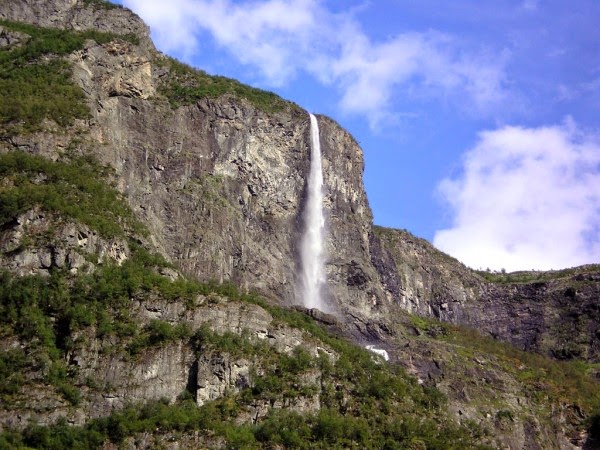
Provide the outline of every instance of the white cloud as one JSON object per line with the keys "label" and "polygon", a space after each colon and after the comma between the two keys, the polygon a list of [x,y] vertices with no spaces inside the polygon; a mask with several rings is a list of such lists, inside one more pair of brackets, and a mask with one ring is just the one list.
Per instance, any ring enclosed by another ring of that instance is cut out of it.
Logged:
{"label": "white cloud", "polygon": [[189,12],[194,6],[192,1],[188,0],[172,0],[167,7],[165,3],[154,1],[132,0],[124,0],[123,4],[135,11],[150,25],[154,35],[154,39],[159,42],[162,49],[167,52],[177,51],[182,55],[186,56],[191,55],[197,52],[199,46],[195,36],[194,23],[189,18]]}
{"label": "white cloud", "polygon": [[600,139],[594,135],[581,133],[569,118],[564,125],[534,128],[506,127],[481,133],[477,145],[465,154],[462,177],[442,180],[439,189],[455,216],[452,228],[435,232],[434,245],[461,260],[471,267],[514,270],[555,269],[600,262]]}
{"label": "white cloud", "polygon": [[151,27],[158,46],[164,51],[181,55],[188,59],[200,52],[207,35],[239,62],[258,72],[266,83],[272,86],[280,86],[290,81],[301,71],[310,74],[320,82],[340,91],[339,107],[345,112],[366,115],[373,126],[393,116],[393,99],[395,95],[412,95],[416,97],[441,96],[477,113],[486,113],[499,106],[507,96],[502,82],[507,55],[489,57],[467,47],[457,39],[433,31],[401,33],[382,41],[372,41],[351,14],[334,14],[325,9],[326,3],[315,0],[273,0],[251,1],[211,0],[173,0],[167,3],[157,0],[124,0],[124,4],[140,14]]}
{"label": "white cloud", "polygon": [[301,63],[296,57],[304,58],[307,52],[306,46],[309,41],[308,33],[315,28],[315,21],[318,16],[319,5],[313,0],[277,0],[234,2],[229,0],[174,0],[168,3],[158,0],[124,0],[123,4],[138,13],[150,26],[159,48],[168,53],[183,55],[188,59],[200,52],[206,33],[220,46],[226,50],[241,63],[257,67],[268,82],[273,85],[280,85],[292,77]]}
{"label": "white cloud", "polygon": [[555,97],[557,101],[575,101],[581,99],[582,97],[591,98],[600,95],[600,77],[596,77],[579,83],[570,85],[560,84],[556,87],[556,93]]}
{"label": "white cloud", "polygon": [[539,6],[539,0],[524,0],[522,4],[521,5],[521,9],[525,10],[530,12],[537,11]]}
{"label": "white cloud", "polygon": [[345,70],[338,74],[340,79],[351,80],[345,84],[341,105],[346,111],[357,112],[367,112],[373,123],[382,115],[386,115],[392,108],[392,101],[395,87],[410,99],[429,98],[443,99],[476,114],[486,114],[503,103],[508,94],[503,87],[503,68],[508,56],[504,54],[495,57],[495,61],[475,52],[468,53],[462,50],[459,42],[451,36],[431,31],[425,33],[407,33],[399,35],[383,43],[370,43],[361,47],[362,52],[356,52],[349,57],[345,54],[341,55],[335,68],[341,65]]}

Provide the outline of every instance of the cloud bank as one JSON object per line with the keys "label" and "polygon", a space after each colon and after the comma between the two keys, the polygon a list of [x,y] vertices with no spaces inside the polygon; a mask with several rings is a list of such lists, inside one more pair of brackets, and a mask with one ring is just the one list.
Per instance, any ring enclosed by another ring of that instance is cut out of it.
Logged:
{"label": "cloud bank", "polygon": [[451,209],[454,220],[451,228],[436,232],[434,239],[435,246],[459,259],[471,267],[512,270],[541,270],[556,269],[600,261],[600,142],[599,136],[581,133],[568,119],[564,125],[534,128],[508,126],[492,131],[480,132],[478,144],[465,154],[462,177],[443,179],[439,186],[440,193]]}
{"label": "cloud bank", "polygon": [[262,82],[274,87],[284,85],[302,72],[311,76],[323,84],[334,87],[339,92],[339,106],[342,112],[364,115],[374,127],[394,117],[394,109],[391,103],[398,88],[405,98],[443,98],[481,115],[497,107],[505,100],[504,71],[507,55],[488,55],[483,51],[468,46],[455,37],[433,31],[400,33],[380,41],[370,39],[350,13],[338,14],[328,11],[322,2],[314,0],[275,0],[253,1],[207,0],[173,0],[167,3],[157,0],[124,0],[123,4],[134,10],[150,25],[159,48],[170,54],[177,54],[187,59],[201,53],[204,40],[209,39],[259,76]]}

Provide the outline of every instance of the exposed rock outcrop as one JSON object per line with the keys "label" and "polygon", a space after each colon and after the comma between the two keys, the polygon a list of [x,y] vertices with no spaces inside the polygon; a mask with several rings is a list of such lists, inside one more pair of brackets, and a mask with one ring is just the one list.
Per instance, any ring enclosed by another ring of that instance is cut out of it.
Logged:
{"label": "exposed rock outcrop", "polygon": [[524,350],[540,353],[559,359],[579,358],[594,362],[600,359],[599,346],[600,311],[598,307],[600,296],[600,270],[595,265],[561,273],[525,273],[521,276],[525,281],[511,281],[511,277],[498,275],[500,282],[491,282],[454,259],[438,251],[425,241],[403,231],[376,227],[373,242],[373,261],[381,276],[382,283],[390,296],[399,302],[390,305],[390,315],[397,313],[398,307],[425,317],[434,317],[442,321],[469,326],[495,338],[509,342]]}
{"label": "exposed rock outcrop", "polygon": [[[282,111],[265,113],[245,101],[226,96],[214,100],[208,98],[174,110],[167,102],[156,97],[156,93],[168,71],[162,62],[164,58],[146,46],[138,46],[122,41],[99,45],[90,41],[85,48],[69,57],[74,65],[74,78],[86,94],[92,115],[89,125],[91,151],[117,170],[118,187],[125,193],[134,209],[150,226],[157,245],[169,259],[177,262],[187,274],[203,279],[229,280],[290,304],[300,300],[296,291],[296,252],[309,156],[308,115],[291,104]],[[359,146],[349,134],[328,118],[320,117],[326,191],[326,207],[330,225],[327,245],[329,298],[341,308],[371,309],[382,297],[376,274],[368,259],[369,237],[372,218],[362,183],[363,159]],[[100,9],[75,2],[52,2],[52,6],[33,1],[17,3],[2,9],[2,17],[45,25],[95,29],[123,34],[133,32],[144,38],[148,32],[122,8],[109,9],[106,17]],[[11,143],[51,157],[54,140],[36,135]]]}
{"label": "exposed rock outcrop", "polygon": [[137,36],[140,40],[140,45],[147,49],[154,49],[153,43],[150,38],[148,26],[136,15],[127,9],[100,1],[56,0],[48,1],[36,0],[32,1],[22,0],[17,1],[9,0],[1,0],[0,5],[0,18],[15,21],[24,22],[44,27],[78,30],[94,29],[99,31],[120,34],[131,34]]}
{"label": "exposed rock outcrop", "polygon": [[[86,332],[72,336],[74,344],[67,354],[70,371],[76,374],[74,384],[80,387],[84,401],[73,407],[52,389],[35,389],[27,399],[14,405],[6,405],[0,412],[0,429],[8,427],[22,428],[32,421],[43,424],[54,423],[61,416],[75,424],[81,424],[90,418],[103,417],[130,404],[163,399],[173,402],[182,394],[193,395],[199,405],[251,386],[254,376],[264,371],[260,358],[249,359],[242,354],[234,354],[191,339],[151,347],[133,355],[113,337],[99,337],[93,328]],[[154,320],[186,325],[193,331],[205,326],[210,333],[242,337],[250,342],[265,342],[275,353],[290,354],[298,348],[306,349],[314,358],[322,353],[334,358],[335,352],[316,342],[300,330],[277,322],[268,312],[258,306],[229,301],[212,296],[197,298],[196,307],[190,308],[181,302],[145,301],[137,304],[133,313],[140,327]],[[314,411],[319,409],[318,391],[314,395],[286,404],[281,401],[276,405],[257,402],[246,420],[251,421],[266,415],[271,407],[290,407],[302,411]],[[315,385],[320,375],[318,370],[301,382],[307,385]],[[40,376],[32,373],[32,377]]]}
{"label": "exposed rock outcrop", "polygon": [[[244,289],[256,291],[285,304],[302,303],[297,288],[297,247],[310,152],[308,115],[292,103],[275,112],[265,112],[245,100],[228,95],[205,99],[174,109],[159,93],[171,70],[167,61],[148,44],[148,28],[127,9],[101,7],[95,2],[52,1],[20,1],[3,4],[0,17],[51,26],[137,34],[143,45],[118,40],[102,45],[89,41],[85,48],[70,55],[75,80],[86,94],[92,115],[88,125],[90,138],[78,148],[92,153],[116,170],[117,185],[139,217],[150,227],[155,245],[191,277],[232,281]],[[596,334],[598,315],[592,304],[598,298],[597,287],[580,289],[577,299],[589,299],[590,308],[584,306],[590,325],[581,325],[580,350],[561,349],[549,344],[554,338],[545,338],[546,321],[562,308],[570,308],[574,302],[555,299],[552,307],[546,307],[548,290],[490,284],[460,264],[409,235],[372,227],[372,216],[362,183],[363,157],[357,142],[331,119],[320,117],[327,222],[327,297],[334,311],[347,318],[358,317],[360,322],[388,321],[405,311],[475,327],[525,348],[560,356],[577,355],[597,359],[598,338]],[[55,158],[70,141],[44,133],[10,139],[7,149],[17,147]],[[513,300],[524,296],[531,299],[520,313]],[[502,326],[496,317],[510,317],[513,324]]]}
{"label": "exposed rock outcrop", "polygon": [[130,253],[128,243],[123,239],[112,239],[108,240],[99,236],[97,232],[84,225],[64,220],[55,214],[49,214],[37,209],[33,209],[15,218],[11,223],[5,224],[0,235],[0,269],[6,269],[20,276],[29,275],[48,275],[51,270],[68,270],[74,274],[81,270],[92,272],[95,265],[100,264],[104,261],[114,261],[120,264],[128,258]]}
{"label": "exposed rock outcrop", "polygon": [[[139,41],[116,38],[102,45],[92,40],[65,58],[72,66],[72,80],[83,91],[91,116],[60,130],[50,122],[40,131],[1,137],[0,152],[23,151],[56,160],[68,155],[90,155],[114,169],[112,180],[149,233],[142,243],[157,250],[185,274],[199,280],[231,281],[245,291],[255,291],[281,305],[301,304],[296,281],[298,244],[310,156],[308,114],[289,102],[274,110],[262,108],[235,92],[203,96],[178,105],[164,91],[176,71],[171,61],[154,50],[146,27],[131,11],[93,1],[63,0],[0,0],[0,18],[43,26],[136,35]],[[564,449],[584,441],[583,436],[566,444],[565,430],[574,431],[583,419],[568,419],[573,404],[552,412],[550,423],[538,423],[534,404],[500,360],[485,360],[482,355],[453,355],[454,343],[443,342],[444,327],[421,329],[412,322],[408,313],[474,328],[519,347],[561,359],[578,358],[597,363],[600,357],[600,273],[592,267],[567,276],[522,283],[493,283],[409,233],[375,227],[362,182],[363,154],[356,140],[331,119],[319,115],[327,223],[327,296],[335,316],[299,308],[331,331],[363,345],[374,344],[390,353],[392,364],[401,363],[426,386],[439,386],[450,398],[458,421],[479,421],[490,429],[499,428],[499,441],[512,448],[535,448],[541,443]],[[136,400],[165,398],[173,401],[185,390],[201,404],[250,386],[253,371],[265,370],[252,358],[196,345],[183,339],[147,350],[134,357],[113,347],[120,344],[91,331],[74,337],[67,362],[85,393],[85,402],[73,408],[51,389],[41,389],[13,408],[2,411],[1,423],[23,427],[29,419],[48,424],[64,416],[74,423],[101,416]],[[92,273],[96,266],[109,261],[122,263],[131,256],[130,241],[124,238],[106,239],[82,224],[34,208],[4,224],[0,234],[0,267],[18,276],[34,274],[46,275],[55,270]],[[217,295],[199,296],[192,305],[151,295],[140,300],[131,295],[135,323],[142,328],[156,319],[173,325],[186,324],[194,332],[206,325],[219,336],[229,333],[267,344],[277,353],[289,355],[299,348],[335,359],[335,352],[296,328],[281,324],[263,307],[225,301]],[[318,389],[310,395],[255,403],[253,411],[241,421],[256,422],[272,407],[287,407],[301,411],[315,411],[320,407]],[[0,31],[0,47],[19,46],[28,39],[23,33]],[[321,373],[317,370],[303,373],[298,386],[319,385]],[[182,276],[175,268],[162,267],[160,274],[175,281]],[[496,402],[492,407],[477,402],[489,397]]]}

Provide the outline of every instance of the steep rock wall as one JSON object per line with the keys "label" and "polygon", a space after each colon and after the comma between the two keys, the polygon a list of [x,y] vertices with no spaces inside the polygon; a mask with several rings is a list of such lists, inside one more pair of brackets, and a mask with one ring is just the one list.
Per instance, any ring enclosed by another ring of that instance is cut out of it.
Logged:
{"label": "steep rock wall", "polygon": [[[214,99],[208,98],[174,109],[157,91],[170,70],[166,59],[146,44],[147,28],[126,9],[116,8],[100,11],[97,6],[68,1],[51,2],[25,1],[3,6],[1,16],[13,20],[23,20],[40,25],[139,34],[142,46],[118,40],[101,46],[89,40],[85,48],[69,56],[74,68],[74,80],[85,91],[92,115],[91,119],[78,127],[90,131],[85,143],[74,144],[78,150],[91,152],[115,169],[117,185],[126,196],[135,212],[149,225],[155,245],[188,274],[201,279],[227,280],[287,304],[301,302],[297,292],[297,247],[302,226],[303,201],[310,158],[308,114],[290,103],[280,112],[266,113],[242,99],[226,95]],[[372,217],[362,183],[363,161],[362,152],[354,139],[333,121],[320,116],[328,225],[327,248],[328,297],[338,311],[346,308],[371,309],[383,294],[369,256],[369,239]],[[73,147],[72,135],[54,136],[43,134],[14,137],[8,145],[55,158],[67,147]]]}
{"label": "steep rock wall", "polygon": [[[253,290],[285,304],[302,303],[297,290],[298,248],[302,226],[303,204],[310,158],[308,113],[290,103],[276,111],[266,112],[244,99],[230,94],[203,98],[185,106],[173,107],[160,91],[173,69],[168,60],[153,49],[146,26],[128,10],[119,7],[105,9],[92,2],[25,0],[1,3],[0,17],[50,26],[78,29],[90,28],[121,34],[133,33],[139,37],[140,46],[119,39],[101,46],[90,40],[83,49],[68,56],[73,65],[73,78],[86,94],[92,117],[64,133],[38,133],[26,136],[13,136],[3,142],[4,148],[17,148],[55,158],[66,149],[91,153],[116,169],[116,182],[138,216],[149,226],[153,245],[188,274],[204,280],[231,281],[248,290]],[[446,255],[428,248],[428,244],[395,231],[372,227],[372,216],[361,180],[365,161],[357,141],[331,119],[319,115],[323,161],[327,224],[327,297],[332,309],[355,325],[364,339],[381,339],[392,330],[395,318],[408,312],[475,327],[525,348],[557,355],[581,355],[596,359],[598,314],[593,305],[598,298],[597,287],[585,288],[572,299],[583,299],[586,320],[572,320],[570,327],[579,330],[578,349],[561,349],[557,338],[544,336],[551,327],[566,329],[551,320],[576,303],[553,300],[554,306],[545,307],[548,290],[493,285]],[[528,299],[521,307],[517,299]]]}
{"label": "steep rock wall", "polygon": [[[308,114],[291,103],[277,112],[267,112],[233,95],[201,99],[189,105],[173,108],[159,90],[171,68],[147,41],[147,29],[128,10],[113,8],[107,21],[94,7],[78,2],[48,2],[36,1],[2,3],[2,17],[53,26],[77,28],[92,27],[118,33],[138,32],[142,45],[117,40],[101,46],[89,40],[85,48],[68,56],[74,67],[73,79],[85,92],[92,116],[67,129],[3,138],[1,150],[18,149],[57,159],[63,152],[90,153],[115,169],[114,182],[149,229],[153,245],[190,275],[202,279],[230,280],[246,289],[256,290],[276,301],[289,304],[298,301],[295,274],[306,178],[310,158]],[[580,356],[597,359],[598,325],[598,278],[593,276],[578,287],[556,284],[505,286],[490,284],[476,274],[417,239],[393,230],[372,228],[372,217],[362,183],[363,155],[355,140],[332,120],[319,115],[326,193],[328,298],[345,320],[344,333],[362,344],[373,339],[392,353],[393,361],[401,361],[424,381],[462,395],[468,408],[470,399],[431,349],[405,337],[398,323],[406,319],[405,311],[460,324],[468,324],[527,349],[548,352],[575,330],[581,350],[557,347],[556,356]],[[80,423],[95,410],[101,415],[132,400],[165,397],[173,399],[194,379],[200,401],[213,399],[226,389],[235,389],[248,372],[249,361],[220,354],[198,356],[186,345],[174,344],[149,352],[141,362],[101,356],[98,341],[89,348],[79,348],[69,356],[85,375],[103,371],[101,378],[114,384],[70,420]],[[219,307],[199,309],[191,318],[183,306],[146,303],[140,306],[140,324],[154,317],[174,323],[188,322],[196,327],[207,321],[239,334],[255,325],[255,318],[271,323],[260,310],[229,312]],[[1,263],[17,273],[43,273],[53,264],[52,249],[39,247],[30,252],[29,263],[15,268],[9,257]],[[285,352],[303,343],[293,330],[280,338],[278,327],[256,326],[257,338],[268,340]],[[68,407],[54,392],[27,401],[41,410],[56,408],[57,415],[66,414]],[[70,253],[81,244],[79,235],[67,228],[61,232]],[[569,310],[569,329],[555,320]],[[535,423],[528,432],[520,432],[517,447],[523,444],[522,435],[535,435]],[[299,407],[314,410],[318,405],[309,398]],[[77,268],[58,257],[56,268]],[[256,417],[268,410],[266,405],[257,405]],[[467,377],[479,377],[484,371],[473,370]],[[567,335],[547,333],[553,327]],[[203,368],[193,377],[194,364]],[[112,244],[98,241],[100,250]],[[19,232],[20,222],[8,232]],[[20,420],[26,422],[29,412],[25,411]],[[116,255],[115,260],[126,254],[126,249]],[[511,385],[503,393],[512,396]]]}
{"label": "steep rock wall", "polygon": [[511,343],[523,350],[536,352],[560,359],[580,358],[591,361],[599,361],[600,333],[600,273],[595,266],[583,267],[555,275],[540,273],[524,274],[524,278],[531,281],[511,282],[509,274],[498,282],[490,282],[453,258],[438,251],[426,241],[416,237],[407,232],[376,227],[372,238],[373,262],[381,275],[382,284],[390,296],[398,300],[388,305],[390,315],[401,314],[402,310],[452,323],[470,326],[482,333]]}

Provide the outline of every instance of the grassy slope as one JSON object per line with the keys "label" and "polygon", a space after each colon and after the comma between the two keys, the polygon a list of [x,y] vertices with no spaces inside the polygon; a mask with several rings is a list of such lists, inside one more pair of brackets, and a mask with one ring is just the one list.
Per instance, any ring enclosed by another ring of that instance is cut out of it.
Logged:
{"label": "grassy slope", "polygon": [[0,125],[6,134],[15,134],[39,131],[44,120],[48,119],[63,127],[69,126],[77,119],[85,119],[89,117],[89,111],[85,103],[83,91],[71,81],[71,65],[61,57],[83,48],[86,40],[90,39],[102,44],[118,38],[127,40],[133,43],[139,42],[137,38],[131,35],[124,36],[90,30],[82,32],[43,28],[21,23],[0,20],[0,25],[10,31],[23,33],[26,37],[20,45],[0,49]]}
{"label": "grassy slope", "polygon": [[171,58],[163,57],[155,61],[155,64],[168,68],[168,75],[163,81],[158,91],[168,99],[173,108],[192,104],[204,98],[216,98],[226,94],[236,98],[245,99],[258,109],[270,113],[274,113],[288,108],[301,109],[298,105],[283,99],[274,93],[245,85],[236,80],[227,77],[210,75],[203,71],[190,67]]}

